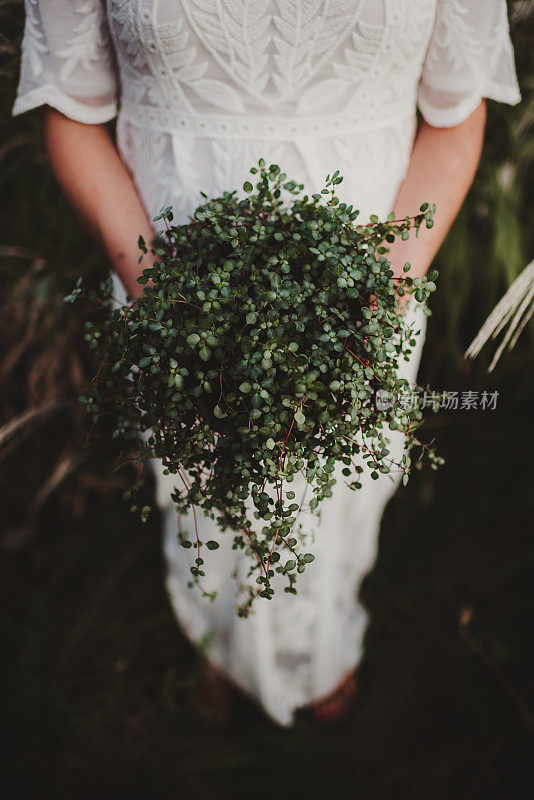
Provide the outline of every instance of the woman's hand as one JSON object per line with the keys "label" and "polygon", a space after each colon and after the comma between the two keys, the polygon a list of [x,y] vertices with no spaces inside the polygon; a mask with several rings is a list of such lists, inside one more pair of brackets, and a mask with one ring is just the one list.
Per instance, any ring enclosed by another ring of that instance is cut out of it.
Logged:
{"label": "woman's hand", "polygon": [[[152,261],[150,251],[145,255],[141,263],[136,266],[138,266],[139,274],[129,271],[127,280],[124,283],[126,291],[132,301],[137,299],[143,294],[145,287],[151,285],[151,280],[146,284],[139,284],[136,279],[141,275],[142,271],[147,268],[152,266]],[[138,251],[136,262],[138,262],[140,251]]]}
{"label": "woman's hand", "polygon": [[47,105],[44,110],[44,128],[45,140],[54,172],[63,192],[77,212],[82,222],[97,241],[103,245],[110,260],[112,269],[117,273],[132,298],[142,295],[143,286],[135,282],[143,269],[151,265],[151,257],[149,252],[139,264],[140,251],[137,244],[140,234],[149,247],[154,233],[131,178],[109,134],[105,125],[89,125],[72,120]]}

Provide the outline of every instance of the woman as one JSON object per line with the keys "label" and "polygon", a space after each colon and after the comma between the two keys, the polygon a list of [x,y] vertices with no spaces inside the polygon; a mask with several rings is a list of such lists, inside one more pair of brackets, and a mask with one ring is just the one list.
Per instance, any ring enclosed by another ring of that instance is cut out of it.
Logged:
{"label": "woman", "polygon": [[[414,276],[425,274],[469,190],[482,151],[487,98],[514,104],[520,101],[505,0],[262,0],[27,0],[21,75],[14,115],[41,105],[47,147],[59,184],[107,254],[113,271],[131,297],[140,294],[137,238],[152,239],[152,219],[163,205],[173,205],[176,222],[184,222],[203,198],[242,186],[260,155],[303,184],[308,193],[321,191],[327,173],[339,169],[345,180],[338,188],[338,197],[360,209],[362,222],[372,214],[414,215],[425,200],[437,204],[435,226],[418,237],[392,245],[388,256],[397,274],[408,259]],[[248,619],[237,618],[232,571],[243,574],[244,559],[231,548],[232,536],[220,536],[221,546],[207,562],[206,588],[219,591],[213,605],[186,585],[189,577],[186,553],[176,541],[177,520],[170,498],[172,482],[157,471],[157,500],[164,512],[167,587],[178,620],[189,637],[207,651],[213,680],[219,671],[257,700],[277,724],[291,726],[296,708],[310,706],[318,719],[339,715],[354,687],[354,669],[360,660],[368,613],[356,600],[361,581],[374,562],[381,515],[397,484],[385,475],[354,493],[339,480],[332,497],[324,502],[321,516],[309,520],[316,560],[301,577],[297,597],[279,592],[271,602],[259,600]],[[411,301],[406,310],[421,331],[418,344],[401,374],[415,380],[426,323],[422,309]],[[213,521],[199,519],[201,539],[217,537]],[[402,453],[402,434],[392,433],[392,456]],[[116,145],[104,125],[118,114]]]}

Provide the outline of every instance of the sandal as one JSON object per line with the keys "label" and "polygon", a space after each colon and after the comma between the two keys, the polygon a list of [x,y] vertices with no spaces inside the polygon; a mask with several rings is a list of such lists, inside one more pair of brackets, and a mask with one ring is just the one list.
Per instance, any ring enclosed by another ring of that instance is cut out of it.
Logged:
{"label": "sandal", "polygon": [[303,708],[313,720],[321,724],[331,724],[345,719],[353,705],[354,701],[358,694],[359,686],[358,666],[348,672],[342,680],[331,692],[307,705]]}

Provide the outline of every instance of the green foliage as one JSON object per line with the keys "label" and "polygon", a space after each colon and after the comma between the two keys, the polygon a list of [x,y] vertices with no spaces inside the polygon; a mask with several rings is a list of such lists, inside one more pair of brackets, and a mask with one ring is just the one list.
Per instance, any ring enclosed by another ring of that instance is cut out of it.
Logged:
{"label": "green foliage", "polygon": [[[117,438],[135,461],[159,456],[180,485],[173,495],[179,513],[198,506],[235,534],[234,545],[251,556],[250,577],[257,572],[256,585],[239,611],[246,615],[255,596],[273,597],[271,580],[276,572],[288,578],[285,590],[294,594],[296,577],[314,557],[299,551],[295,535],[300,508],[288,486],[300,472],[313,487],[311,510],[332,493],[335,465],[343,463],[348,485],[358,489],[362,465],[374,478],[400,468],[407,478],[410,462],[407,452],[399,464],[389,458],[389,428],[405,431],[409,448],[417,442],[414,432],[421,422],[421,411],[402,408],[401,397],[409,383],[397,377],[400,360],[408,357],[418,335],[399,309],[398,297],[408,292],[423,304],[435,287],[435,271],[426,278],[394,277],[383,243],[433,225],[434,206],[424,203],[415,217],[381,222],[374,216],[368,225],[355,225],[358,211],[339,201],[334,188],[343,180],[338,171],[327,177],[323,192],[295,199],[288,208],[282,195],[298,196],[303,188],[262,158],[250,173],[259,175],[256,190],[248,180],[242,188],[249,197],[239,200],[235,189],[196,208],[188,224],[172,226],[172,208],[164,208],[158,217],[166,226],[153,250],[155,261],[138,279],[145,287],[142,296],[129,305],[112,308],[112,280],[105,281],[97,301],[109,311],[101,320],[86,323],[88,344],[97,352],[99,370],[82,399],[94,422],[111,417]],[[195,565],[190,568],[194,584],[206,573],[197,534]],[[377,391],[389,392],[395,401],[383,411],[375,400]],[[66,300],[73,301],[81,290],[80,282]],[[251,518],[265,521],[260,533]],[[274,559],[285,549],[289,558]]]}

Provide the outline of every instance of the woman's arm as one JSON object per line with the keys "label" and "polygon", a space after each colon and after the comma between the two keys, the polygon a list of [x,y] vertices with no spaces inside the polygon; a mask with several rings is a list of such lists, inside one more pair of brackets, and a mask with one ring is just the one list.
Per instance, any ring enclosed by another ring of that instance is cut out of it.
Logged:
{"label": "woman's arm", "polygon": [[408,261],[413,265],[409,273],[411,277],[424,276],[460,209],[473,180],[482,150],[486,118],[486,102],[484,98],[479,105],[465,121],[452,127],[434,127],[423,120],[417,133],[408,169],[393,206],[397,219],[418,214],[422,202],[436,203],[434,225],[430,230],[422,225],[418,236],[411,232],[408,240],[402,241],[399,237],[389,247],[388,259],[396,276],[401,276],[403,264]]}
{"label": "woman's arm", "polygon": [[46,106],[44,112],[44,130],[46,144],[54,172],[64,193],[89,231],[104,247],[112,266],[123,282],[128,293],[133,297],[142,293],[143,287],[135,282],[137,278],[149,263],[137,263],[141,252],[136,245],[140,234],[149,245],[154,234],[133,183],[105,126],[80,123],[63,115],[53,108]]}

